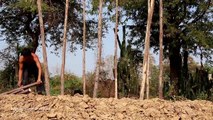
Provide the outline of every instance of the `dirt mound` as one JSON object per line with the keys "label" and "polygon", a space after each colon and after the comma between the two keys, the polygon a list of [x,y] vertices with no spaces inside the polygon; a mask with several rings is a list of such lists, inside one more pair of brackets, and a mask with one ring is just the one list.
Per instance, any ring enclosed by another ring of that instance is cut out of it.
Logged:
{"label": "dirt mound", "polygon": [[170,119],[177,120],[183,119],[188,120],[192,119],[207,120],[213,120],[213,102],[196,100],[194,101],[178,101],[174,102],[157,99],[143,100],[136,100],[124,98],[124,99],[105,98],[93,99],[88,97],[76,96],[43,96],[31,94],[27,95],[0,95],[0,119],[5,120],[19,120],[23,119],[30,120],[44,120],[49,119],[54,120],[63,119],[61,120],[89,119],[98,120],[96,119],[109,120],[121,120],[126,119],[133,120],[158,119],[162,120],[166,119]]}

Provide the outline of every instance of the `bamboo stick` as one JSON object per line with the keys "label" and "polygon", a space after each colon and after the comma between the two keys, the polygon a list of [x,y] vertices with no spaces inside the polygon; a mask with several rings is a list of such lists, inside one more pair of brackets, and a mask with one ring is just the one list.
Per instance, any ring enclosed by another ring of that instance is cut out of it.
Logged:
{"label": "bamboo stick", "polygon": [[0,94],[2,95],[9,94],[14,93],[12,94],[19,92],[24,89],[34,86],[39,85],[37,84],[39,83],[35,82],[30,84],[17,88],[16,88],[12,90],[11,90]]}

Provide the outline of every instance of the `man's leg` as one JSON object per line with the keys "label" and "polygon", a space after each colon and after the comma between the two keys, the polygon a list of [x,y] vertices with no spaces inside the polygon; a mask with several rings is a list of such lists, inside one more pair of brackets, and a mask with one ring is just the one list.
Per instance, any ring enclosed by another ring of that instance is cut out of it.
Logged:
{"label": "man's leg", "polygon": [[23,69],[23,78],[22,76],[23,80],[22,78],[22,84],[23,86],[29,84],[29,74],[28,69],[24,68],[26,69]]}
{"label": "man's leg", "polygon": [[36,89],[38,94],[45,94],[45,88],[44,84],[45,86],[44,76],[42,74],[41,79],[42,83],[38,85],[37,85]]}
{"label": "man's leg", "polygon": [[[44,83],[45,83],[43,74],[42,73],[41,78],[42,83],[36,86],[36,90],[38,94],[45,94],[45,88]],[[34,73],[35,81],[37,81],[38,75],[38,69],[37,68],[33,69],[35,70]]]}

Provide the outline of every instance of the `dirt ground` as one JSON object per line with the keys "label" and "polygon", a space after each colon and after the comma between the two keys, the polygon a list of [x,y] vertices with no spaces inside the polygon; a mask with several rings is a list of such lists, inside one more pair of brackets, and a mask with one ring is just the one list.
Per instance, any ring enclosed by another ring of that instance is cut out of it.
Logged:
{"label": "dirt ground", "polygon": [[175,102],[157,99],[143,100],[137,100],[125,98],[121,99],[107,98],[102,98],[94,99],[87,97],[83,97],[79,95],[73,96],[44,96],[32,94],[26,95],[0,95],[0,119],[3,120],[49,120],[47,119],[56,120],[80,120],[84,119],[89,120],[121,120],[125,119],[130,120],[191,120],[213,120],[213,102],[207,101],[198,100],[192,101],[188,100]]}

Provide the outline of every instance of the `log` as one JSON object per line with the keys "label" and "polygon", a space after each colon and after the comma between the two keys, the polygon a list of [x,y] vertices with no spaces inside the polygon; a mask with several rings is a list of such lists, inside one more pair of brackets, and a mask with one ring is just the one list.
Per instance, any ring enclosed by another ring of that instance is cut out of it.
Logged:
{"label": "log", "polygon": [[24,89],[34,86],[39,85],[37,84],[39,83],[35,82],[30,84],[17,88],[16,88],[12,90],[2,93],[0,94],[2,95],[9,94],[13,93],[14,94],[19,92],[23,90]]}

